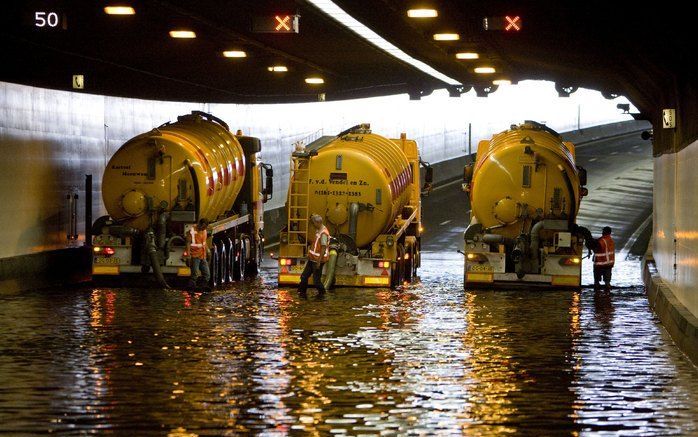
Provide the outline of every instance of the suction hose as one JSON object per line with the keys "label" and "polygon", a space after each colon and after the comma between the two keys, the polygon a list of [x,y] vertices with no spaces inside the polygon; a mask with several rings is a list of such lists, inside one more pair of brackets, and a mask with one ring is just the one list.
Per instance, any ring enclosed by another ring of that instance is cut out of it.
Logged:
{"label": "suction hose", "polygon": [[148,231],[146,235],[146,251],[148,255],[153,271],[157,281],[165,289],[170,289],[170,287],[167,283],[162,272],[160,264],[160,260],[158,256],[158,249],[156,245],[155,236],[152,231]]}
{"label": "suction hose", "polygon": [[581,235],[584,239],[584,243],[588,250],[592,252],[596,250],[596,241],[593,237],[590,230],[585,227],[576,225],[574,229],[574,234]]}
{"label": "suction hose", "polygon": [[525,276],[524,264],[525,254],[527,246],[527,241],[526,235],[523,234],[516,238],[514,248],[512,251],[512,260],[514,261],[516,273],[518,278],[521,279]]}
{"label": "suction hose", "polygon": [[337,263],[338,253],[337,248],[330,248],[329,253],[329,259],[326,265],[326,271],[325,278],[323,282],[323,285],[326,290],[330,288],[334,281],[335,271]]}

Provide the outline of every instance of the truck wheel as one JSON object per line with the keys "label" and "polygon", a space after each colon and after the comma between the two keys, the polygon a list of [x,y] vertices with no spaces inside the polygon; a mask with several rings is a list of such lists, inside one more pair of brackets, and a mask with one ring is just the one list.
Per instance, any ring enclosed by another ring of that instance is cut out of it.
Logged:
{"label": "truck wheel", "polygon": [[220,285],[219,268],[219,255],[217,245],[214,244],[213,250],[211,252],[211,262],[209,267],[210,275],[210,279],[209,284],[212,289]]}
{"label": "truck wheel", "polygon": [[[414,251],[412,245],[406,250],[406,254],[409,256],[407,260],[404,261],[404,277],[405,281],[412,283],[414,275]],[[403,258],[404,260],[404,255]]]}
{"label": "truck wheel", "polygon": [[232,276],[234,281],[239,281],[243,278],[242,263],[242,253],[240,241],[241,240],[235,239],[233,243],[232,260],[233,269],[232,270]]}
{"label": "truck wheel", "polygon": [[403,281],[404,275],[404,254],[405,252],[403,244],[398,244],[396,248],[397,256],[396,262],[391,275],[391,288],[395,289],[401,285]]}
{"label": "truck wheel", "polygon": [[258,273],[256,258],[256,254],[252,252],[252,246],[249,237],[244,236],[241,240],[242,241],[241,250],[243,266],[243,270],[244,278],[247,279],[255,278]]}
{"label": "truck wheel", "polygon": [[220,241],[219,246],[219,272],[220,284],[224,284],[228,283],[228,274],[227,267],[228,255],[224,243]]}
{"label": "truck wheel", "polygon": [[256,261],[257,260],[250,260],[247,264],[245,271],[245,277],[249,279],[256,278],[258,274],[258,265]]}
{"label": "truck wheel", "polygon": [[234,276],[234,261],[235,253],[233,243],[230,238],[224,238],[224,245],[226,252],[227,256],[225,266],[226,273],[225,278],[225,282],[229,283],[234,281],[233,274]]}

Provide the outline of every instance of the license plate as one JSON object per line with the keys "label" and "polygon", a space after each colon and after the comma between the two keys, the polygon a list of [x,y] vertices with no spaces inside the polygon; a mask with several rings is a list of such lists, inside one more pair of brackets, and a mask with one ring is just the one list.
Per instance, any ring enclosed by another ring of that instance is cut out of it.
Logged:
{"label": "license plate", "polygon": [[110,264],[108,265],[120,264],[120,258],[112,257],[95,257],[94,260],[94,264]]}
{"label": "license plate", "polygon": [[469,267],[469,271],[480,272],[491,272],[494,270],[493,269],[491,265],[481,264],[475,264],[470,266]]}

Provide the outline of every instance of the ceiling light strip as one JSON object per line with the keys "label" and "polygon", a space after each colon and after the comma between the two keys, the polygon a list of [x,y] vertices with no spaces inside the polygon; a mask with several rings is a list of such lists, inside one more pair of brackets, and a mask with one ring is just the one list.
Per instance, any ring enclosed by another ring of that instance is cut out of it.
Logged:
{"label": "ceiling light strip", "polygon": [[408,64],[429,75],[450,85],[462,85],[462,83],[438,71],[427,64],[412,57],[398,48],[364,25],[340,8],[330,0],[309,0],[307,1],[344,26],[351,30],[370,43],[396,58]]}

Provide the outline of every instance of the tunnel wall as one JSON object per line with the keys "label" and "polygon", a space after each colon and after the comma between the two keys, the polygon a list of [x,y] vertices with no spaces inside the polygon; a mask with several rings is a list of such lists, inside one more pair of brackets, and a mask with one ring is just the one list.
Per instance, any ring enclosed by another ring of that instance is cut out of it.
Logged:
{"label": "tunnel wall", "polygon": [[675,153],[666,153],[654,158],[655,185],[654,194],[654,225],[653,256],[656,263],[658,273],[676,297],[693,315],[698,317],[698,197],[695,190],[698,185],[698,141],[694,141],[686,147]]}
{"label": "tunnel wall", "polygon": [[[525,119],[541,121],[560,131],[630,118],[617,112],[615,106],[620,100],[604,100],[598,92],[582,90],[567,99],[557,98],[552,82],[524,82],[508,90],[503,89],[486,99],[476,98],[472,92],[456,100],[439,93],[419,101],[409,101],[405,95],[349,101],[278,105],[242,105],[149,101],[52,90],[0,82],[0,145],[3,155],[0,159],[0,191],[4,209],[0,220],[0,289],[36,288],[51,265],[51,281],[74,280],[75,246],[81,246],[84,235],[84,174],[92,174],[94,183],[93,219],[105,213],[100,196],[102,174],[109,157],[128,139],[193,110],[212,112],[229,123],[232,129],[242,129],[245,134],[261,137],[263,146],[262,159],[275,165],[275,199],[266,207],[273,209],[283,206],[288,183],[289,154],[295,141],[308,142],[321,135],[334,134],[357,123],[370,122],[374,131],[395,138],[402,132],[417,140],[424,158],[434,163],[452,160],[468,151],[468,123],[471,123],[471,147],[474,152],[478,141]],[[78,194],[78,241],[67,242],[69,215],[66,195]]]}

